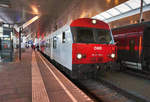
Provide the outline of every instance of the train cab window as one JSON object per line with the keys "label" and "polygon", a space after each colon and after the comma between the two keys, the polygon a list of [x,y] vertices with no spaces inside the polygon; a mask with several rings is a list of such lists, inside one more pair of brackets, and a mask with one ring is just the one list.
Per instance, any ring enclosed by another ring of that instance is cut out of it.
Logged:
{"label": "train cab window", "polygon": [[65,32],[63,32],[62,35],[62,43],[65,43],[66,39],[65,36]]}
{"label": "train cab window", "polygon": [[53,38],[53,48],[56,49],[57,45],[57,40],[56,36],[54,37]]}
{"label": "train cab window", "polygon": [[82,43],[93,43],[94,41],[93,34],[91,30],[87,29],[80,29],[82,30],[78,30],[77,35],[77,42]]}
{"label": "train cab window", "polygon": [[76,27],[72,27],[71,30],[72,30],[73,38],[75,43],[108,43],[108,44],[112,41],[112,37],[110,32],[111,31],[102,29],[88,28]]}
{"label": "train cab window", "polygon": [[77,27],[73,27],[72,30],[73,38],[75,43],[95,43],[92,29],[86,28]]}
{"label": "train cab window", "polygon": [[101,29],[95,29],[94,32],[96,39],[97,42],[100,43],[109,43],[112,39],[111,40],[111,35],[110,31]]}

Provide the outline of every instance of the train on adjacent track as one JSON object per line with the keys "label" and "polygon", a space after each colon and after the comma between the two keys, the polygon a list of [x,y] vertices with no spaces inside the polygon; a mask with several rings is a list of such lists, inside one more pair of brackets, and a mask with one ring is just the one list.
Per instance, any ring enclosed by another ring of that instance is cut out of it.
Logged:
{"label": "train on adjacent track", "polygon": [[62,66],[63,70],[73,78],[79,78],[89,72],[93,73],[99,69],[101,69],[105,67],[111,67],[111,64],[116,60],[117,56],[117,48],[114,42],[113,38],[112,33],[108,24],[102,21],[96,19],[86,18],[80,18],[71,22],[71,24],[68,24],[62,27],[51,34],[50,34],[42,40],[41,39],[40,48],[44,47],[44,50],[41,52],[48,56],[52,61],[56,62]]}
{"label": "train on adjacent track", "polygon": [[139,70],[145,72],[150,72],[150,22],[142,22],[144,23],[128,25],[123,27],[112,29],[112,32],[114,36],[115,41],[117,42],[118,50],[118,61],[120,64],[122,69],[123,68],[127,68]]}

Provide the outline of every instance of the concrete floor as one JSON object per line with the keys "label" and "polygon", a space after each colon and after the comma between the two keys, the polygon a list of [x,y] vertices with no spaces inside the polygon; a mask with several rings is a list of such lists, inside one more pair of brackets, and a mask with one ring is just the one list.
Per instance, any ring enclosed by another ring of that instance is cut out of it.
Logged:
{"label": "concrete floor", "polygon": [[0,102],[32,102],[32,89],[31,84],[32,86],[31,73],[31,50],[26,50],[26,52],[22,53],[22,61],[16,61],[8,63],[0,63]]}

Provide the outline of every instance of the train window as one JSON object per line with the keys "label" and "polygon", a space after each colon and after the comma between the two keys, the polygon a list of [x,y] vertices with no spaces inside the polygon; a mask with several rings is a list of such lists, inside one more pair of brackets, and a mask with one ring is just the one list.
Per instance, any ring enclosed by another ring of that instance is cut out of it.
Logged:
{"label": "train window", "polygon": [[48,44],[49,44],[47,39],[46,44],[46,48],[48,48]]}
{"label": "train window", "polygon": [[57,44],[56,40],[57,41],[56,35],[54,38],[53,36],[53,48],[56,49]]}
{"label": "train window", "polygon": [[50,38],[49,41],[49,49],[51,47],[50,42]]}
{"label": "train window", "polygon": [[108,43],[112,40],[111,36],[110,31],[101,29],[94,29],[94,32],[97,44],[98,43]]}
{"label": "train window", "polygon": [[71,30],[72,30],[73,38],[75,43],[110,43],[112,41],[112,37],[110,32],[111,31],[102,29],[88,28],[76,27],[72,27]]}
{"label": "train window", "polygon": [[134,47],[135,49],[135,41],[136,40],[133,39],[129,40],[129,51],[130,53],[134,53],[135,52]]}
{"label": "train window", "polygon": [[92,30],[88,29],[80,29],[79,31],[78,29],[77,36],[77,42],[82,43],[93,43],[94,41],[93,34]]}
{"label": "train window", "polygon": [[143,38],[143,42],[144,46],[150,46],[150,26],[148,29],[147,27],[144,31]]}
{"label": "train window", "polygon": [[93,35],[92,31],[87,29],[85,30],[78,30],[77,35],[77,42],[82,43],[90,43],[94,42]]}
{"label": "train window", "polygon": [[1,44],[2,45],[1,41],[1,37],[0,39],[0,50],[2,50]]}
{"label": "train window", "polygon": [[72,29],[73,38],[75,43],[95,43],[92,29],[88,28],[74,27]]}
{"label": "train window", "polygon": [[63,32],[62,35],[62,43],[65,43],[65,39],[66,41],[65,36],[65,32]]}

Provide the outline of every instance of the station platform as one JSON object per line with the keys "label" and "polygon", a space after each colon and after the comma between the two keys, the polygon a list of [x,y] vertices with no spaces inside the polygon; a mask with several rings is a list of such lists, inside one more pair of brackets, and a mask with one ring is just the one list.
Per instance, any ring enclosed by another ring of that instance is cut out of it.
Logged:
{"label": "station platform", "polygon": [[22,53],[22,61],[17,60],[17,57],[14,61],[14,62],[5,63],[1,63],[0,66],[0,102],[32,102],[32,87],[31,70],[31,65],[32,55],[31,51],[33,50],[26,50],[26,52]]}
{"label": "station platform", "polygon": [[93,102],[93,100],[82,91],[69,80],[60,72],[40,54],[40,53],[29,48],[23,53],[22,54],[22,59],[21,61],[15,60],[14,62],[8,63],[1,63],[0,66],[0,102]]}

